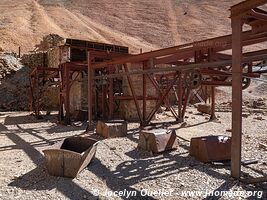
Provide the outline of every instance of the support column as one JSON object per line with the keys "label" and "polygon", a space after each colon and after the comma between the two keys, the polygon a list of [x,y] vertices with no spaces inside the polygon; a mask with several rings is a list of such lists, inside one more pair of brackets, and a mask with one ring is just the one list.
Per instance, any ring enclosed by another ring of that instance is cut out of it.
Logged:
{"label": "support column", "polygon": [[64,118],[64,100],[65,96],[64,93],[65,95],[64,86],[65,82],[64,77],[64,68],[61,64],[59,67],[60,72],[59,70],[60,83],[60,87],[59,100],[59,121],[62,122],[63,122]]}
{"label": "support column", "polygon": [[242,70],[241,66],[242,52],[242,28],[243,24],[240,16],[232,17],[232,74],[233,72],[232,79],[232,135],[231,158],[231,175],[235,178],[240,179],[241,171],[241,151],[242,129]]}
{"label": "support column", "polygon": [[217,119],[215,113],[215,86],[211,86],[211,113],[210,120],[216,120]]}
{"label": "support column", "polygon": [[66,124],[70,124],[71,120],[70,119],[70,77],[71,79],[70,74],[70,70],[69,65],[65,64],[64,67],[65,76],[64,77],[66,86],[65,84],[65,105],[64,103],[66,113],[65,118],[65,122]]}
{"label": "support column", "polygon": [[[113,78],[110,78],[108,79],[109,83],[109,96],[108,94],[109,98],[109,117],[107,118],[111,119],[113,118],[113,114],[114,108],[113,104],[114,104],[113,84]],[[113,66],[108,66],[109,75],[110,74],[114,73],[113,72]]]}
{"label": "support column", "polygon": [[40,104],[39,93],[39,89],[40,91],[39,84],[39,77],[38,70],[35,75],[36,85],[36,90],[37,92],[36,97],[36,101],[35,110],[37,119],[39,119],[40,115],[40,110],[39,105],[40,107],[39,102]]}
{"label": "support column", "polygon": [[93,71],[91,65],[91,58],[90,53],[89,51],[87,56],[88,70],[88,122],[87,131],[93,130],[93,122],[92,111],[93,113],[92,109],[93,97],[92,98],[93,92]]}
{"label": "support column", "polygon": [[[147,89],[146,78],[146,74],[143,74],[143,78],[142,76],[143,80],[143,114],[142,112],[143,116],[143,121],[147,120],[146,119],[147,111],[147,107],[146,103],[147,99]],[[147,65],[147,63],[145,60],[143,63],[143,70],[145,70]]]}
{"label": "support column", "polygon": [[183,122],[184,120],[183,116],[182,115],[183,97],[183,93],[182,78],[182,74],[183,73],[179,72],[178,88],[178,103],[177,101],[178,105],[178,114],[179,122]]}

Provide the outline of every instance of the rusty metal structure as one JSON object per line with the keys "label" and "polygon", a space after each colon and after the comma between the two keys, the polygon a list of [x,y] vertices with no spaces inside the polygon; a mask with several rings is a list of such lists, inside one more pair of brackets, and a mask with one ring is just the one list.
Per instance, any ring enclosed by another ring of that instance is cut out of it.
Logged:
{"label": "rusty metal structure", "polygon": [[[97,63],[92,62],[94,56],[88,53],[88,115],[89,125],[92,125],[93,115],[92,107],[93,97],[93,83],[97,80],[103,80],[107,81],[108,95],[104,95],[107,99],[109,107],[108,117],[113,118],[113,105],[114,99],[113,92],[113,79],[123,76],[127,77],[132,93],[131,97],[135,103],[141,126],[147,126],[154,115],[163,103],[169,108],[177,121],[183,121],[183,119],[190,92],[201,85],[207,85],[212,87],[212,110],[211,119],[216,118],[215,113],[215,96],[214,87],[219,86],[232,86],[233,90],[233,110],[232,115],[233,121],[232,125],[233,129],[232,139],[231,168],[232,176],[239,179],[241,178],[241,141],[242,119],[242,90],[248,87],[252,78],[258,78],[260,73],[255,73],[253,69],[253,63],[267,60],[267,50],[250,51],[243,53],[242,48],[248,46],[264,42],[267,40],[267,14],[263,9],[258,7],[267,3],[267,0],[248,0],[231,7],[231,15],[233,34],[192,43],[135,55],[126,56],[105,62]],[[148,98],[147,93],[147,80],[151,82],[158,92],[157,102],[155,108],[149,113],[147,113],[146,102]],[[135,89],[131,79],[132,75],[139,75],[143,77],[143,95],[140,97],[136,95]],[[178,103],[178,112],[168,102],[168,94],[175,84],[177,85]],[[171,80],[164,89],[161,89],[156,78],[160,74],[165,77],[167,72],[172,72],[171,76]],[[129,71],[136,62],[142,65],[142,70],[137,70]],[[95,75],[95,70],[105,70],[107,73],[100,76]],[[250,29],[245,31],[241,30],[244,24],[249,25]],[[118,73],[114,73],[118,67],[123,68],[123,72]],[[232,50],[232,55],[224,53],[227,50]],[[263,177],[260,181],[265,181],[267,177]],[[142,109],[139,104],[140,99],[142,102]],[[158,66],[162,64],[166,65],[163,68]],[[121,95],[119,99],[124,99]]]}
{"label": "rusty metal structure", "polygon": [[[249,33],[249,38],[258,37],[258,39],[254,40],[254,43],[259,43],[267,40],[267,13],[261,6],[267,4],[267,0],[247,0],[231,7],[232,38],[232,69],[233,73],[232,78],[233,79],[232,84],[232,100],[233,104],[232,111],[232,133],[231,166],[231,170],[232,176],[238,179],[242,178],[241,170],[241,166],[242,138],[242,84],[243,72],[241,67],[243,62],[244,52],[243,54],[245,43],[244,38],[247,33],[243,31],[243,27],[246,23],[248,25],[252,28]],[[263,177],[257,178],[252,178],[244,181],[249,182],[255,183],[258,182],[267,181],[267,176]]]}
{"label": "rusty metal structure", "polygon": [[[93,86],[95,81],[101,80],[106,82],[108,94],[103,95],[108,103],[108,118],[113,119],[113,106],[114,100],[133,99],[135,104],[141,126],[145,126],[149,124],[154,115],[163,103],[169,108],[177,121],[182,122],[183,120],[186,108],[191,91],[201,86],[208,86],[212,87],[212,111],[211,119],[215,119],[215,98],[214,87],[219,86],[232,86],[232,64],[231,55],[224,54],[223,51],[228,50],[232,48],[232,34],[227,36],[219,37],[203,41],[188,44],[149,52],[136,55],[131,55],[118,58],[106,62],[96,63],[92,62],[95,56],[88,54],[88,113],[89,125],[93,118],[92,106],[93,98]],[[248,86],[251,78],[259,77],[259,74],[252,72],[252,62],[266,59],[266,50],[250,52],[244,54],[242,69],[242,79],[243,89]],[[123,76],[126,76],[133,96],[127,97],[122,95],[118,97],[113,96],[113,79]],[[133,75],[139,75],[143,77],[143,94],[141,97],[136,95],[136,91],[131,79]],[[178,111],[175,110],[168,100],[168,94],[175,84],[177,86],[178,106]],[[257,41],[263,41],[266,39],[256,35],[251,36],[249,31],[244,34],[244,42],[246,46],[254,44]],[[150,97],[147,96],[147,81],[151,82],[153,86],[158,92],[158,96]],[[156,99],[157,103],[153,110],[147,114],[146,105],[148,98],[152,99]],[[157,76],[168,76],[170,81],[162,89],[157,80]],[[137,64],[142,65],[142,70],[134,70],[132,66]],[[107,72],[97,76],[95,70],[101,70]],[[138,101],[142,101],[142,108],[141,108]],[[120,73],[113,73],[116,71],[120,71]]]}
{"label": "rusty metal structure", "polygon": [[[242,52],[242,48],[267,41],[267,13],[261,6],[267,3],[267,0],[247,0],[231,7],[232,34],[196,42],[133,55],[128,54],[128,50],[123,52],[117,51],[118,46],[101,50],[88,46],[88,43],[78,42],[70,43],[71,47],[76,48],[77,56],[83,51],[83,59],[75,62],[71,61],[60,65],[58,69],[60,80],[60,106],[59,111],[61,119],[70,124],[69,105],[69,94],[72,83],[78,75],[73,76],[74,72],[85,72],[88,78],[88,128],[93,128],[93,120],[99,118],[110,119],[114,119],[114,114],[116,102],[133,99],[141,127],[147,126],[151,121],[156,113],[163,104],[170,110],[173,115],[175,120],[179,122],[183,121],[188,102],[193,91],[197,90],[201,87],[205,88],[207,86],[211,88],[211,104],[212,109],[211,120],[216,119],[215,112],[215,87],[222,86],[228,86],[233,88],[233,107],[231,168],[232,176],[239,179],[241,178],[241,155],[242,105],[242,90],[248,87],[252,79],[260,76],[260,72],[254,70],[255,63],[267,60],[267,49]],[[131,91],[131,95],[126,95],[121,91],[120,84],[122,77],[126,77]],[[142,77],[142,95],[137,95],[137,90],[132,79],[133,75]],[[177,97],[177,110],[170,102],[168,96],[173,89]],[[158,93],[154,96],[148,95],[148,81]],[[147,104],[149,100],[155,101],[155,106],[148,113]],[[31,76],[38,80],[37,72],[33,72]],[[244,24],[248,25],[245,32],[242,28]],[[231,54],[228,50],[232,50]]]}
{"label": "rusty metal structure", "polygon": [[59,58],[58,62],[59,64],[57,68],[49,67],[38,67],[34,68],[30,74],[30,110],[34,112],[35,116],[40,117],[40,112],[42,108],[40,104],[42,92],[41,90],[45,90],[46,85],[53,86],[52,82],[59,87],[59,121],[69,125],[71,120],[70,107],[70,91],[73,84],[77,80],[79,76],[87,76],[87,52],[90,52],[94,57],[94,62],[103,62],[122,55],[128,55],[128,47],[102,43],[81,40],[71,39],[67,39],[64,45],[58,47],[59,49]]}

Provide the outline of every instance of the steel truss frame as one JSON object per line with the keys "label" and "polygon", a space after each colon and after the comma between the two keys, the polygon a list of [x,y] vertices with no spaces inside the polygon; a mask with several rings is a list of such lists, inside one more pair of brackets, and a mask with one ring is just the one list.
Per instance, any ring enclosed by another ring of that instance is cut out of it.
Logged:
{"label": "steel truss frame", "polygon": [[[231,86],[232,82],[228,80],[232,75],[231,65],[232,65],[231,55],[228,55],[222,52],[232,48],[232,35],[228,35],[211,39],[159,50],[139,54],[120,57],[106,62],[96,63],[92,63],[90,59],[88,61],[88,70],[91,75],[88,80],[88,98],[92,97],[92,93],[93,87],[91,83],[95,80],[108,80],[109,86],[108,91],[113,91],[112,79],[124,76],[126,76],[131,89],[132,95],[138,115],[141,126],[145,126],[149,124],[154,115],[163,103],[168,107],[177,121],[183,121],[184,114],[186,109],[187,102],[192,88],[183,86],[185,79],[184,74],[190,70],[198,70],[202,76],[209,76],[202,83],[203,86],[211,86],[212,90],[212,110],[211,119],[215,119],[215,86]],[[246,68],[242,70],[242,76],[252,78],[258,77],[258,74],[252,73],[251,68],[253,61],[263,60],[267,58],[267,50],[262,50],[245,53],[241,63]],[[152,83],[160,95],[153,111],[147,115],[146,108],[147,95],[146,92],[147,82],[146,77]],[[243,45],[246,46],[267,40],[267,34],[252,34],[256,31],[254,29],[246,32],[241,36],[244,38]],[[134,75],[138,75],[143,76],[143,97],[137,97],[130,77]],[[178,85],[178,115],[175,110],[168,102],[167,97],[174,85]],[[161,75],[166,77],[168,72],[173,72],[173,83],[171,80],[165,90],[161,90],[155,76]],[[107,95],[102,95],[108,97],[107,100],[109,107],[109,118],[113,118],[113,103],[115,98],[111,92]],[[89,113],[88,117],[89,121],[89,125],[92,125],[93,116],[92,115],[92,100],[88,104]],[[142,64],[142,70],[137,70],[129,71],[130,67],[136,63]],[[95,70],[106,69],[107,73],[99,76],[95,76]],[[119,65],[125,68],[124,72],[114,73],[117,70],[113,70]],[[143,116],[141,116],[141,109],[138,100],[142,100],[143,104]],[[161,64],[168,64],[170,67],[156,67]],[[174,75],[179,73],[179,78]],[[88,52],[88,58],[92,57]],[[124,98],[120,96],[120,101]]]}

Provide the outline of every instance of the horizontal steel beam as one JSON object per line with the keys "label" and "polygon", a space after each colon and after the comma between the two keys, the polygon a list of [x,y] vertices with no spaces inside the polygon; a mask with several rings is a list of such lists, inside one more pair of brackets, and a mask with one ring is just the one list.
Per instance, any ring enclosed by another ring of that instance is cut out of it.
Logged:
{"label": "horizontal steel beam", "polygon": [[232,86],[232,83],[231,82],[219,81],[203,81],[201,84],[201,85],[206,86]]}
{"label": "horizontal steel beam", "polygon": [[253,8],[252,10],[248,12],[247,16],[252,17],[259,20],[267,21],[267,15],[262,13],[256,12]]}
{"label": "horizontal steel beam", "polygon": [[[107,75],[95,76],[94,78],[95,80],[98,79],[113,78],[132,75],[146,74],[163,72],[178,71],[183,71],[195,69],[206,68],[216,68],[220,66],[228,66],[232,64],[232,60],[226,60],[224,61],[217,61],[213,62],[201,63],[187,65],[171,67],[159,68],[150,69],[146,70],[141,70],[130,72],[125,72]],[[258,55],[246,57],[243,58],[243,63],[251,62],[256,61],[263,60],[267,60],[267,54],[262,54],[264,55]]]}
{"label": "horizontal steel beam", "polygon": [[[212,48],[216,47],[220,48],[221,51],[224,50],[231,48],[232,35],[224,35],[226,36],[222,36],[214,38],[196,42],[186,44],[168,48],[153,51],[135,55],[127,56],[125,56],[121,58],[113,59],[115,60],[100,63],[96,63],[92,65],[93,68],[97,68],[106,67],[107,65],[124,64],[128,62],[141,62],[147,60],[151,58],[161,57],[179,53],[182,54],[193,52],[197,50]],[[252,32],[251,31],[247,31],[243,33],[244,38],[249,38],[249,37]]]}
{"label": "horizontal steel beam", "polygon": [[262,5],[267,4],[267,0],[247,0],[245,1],[244,1],[231,7],[231,17],[232,17],[244,14],[245,12],[249,11],[254,8],[258,7]]}
{"label": "horizontal steel beam", "polygon": [[[114,96],[113,99],[116,100],[134,100],[134,97],[132,96]],[[158,100],[158,97],[154,97],[148,96],[145,98],[148,100]],[[143,96],[136,96],[136,99],[139,100],[143,100]]]}
{"label": "horizontal steel beam", "polygon": [[[156,64],[167,63],[172,63],[181,59],[193,58],[195,51],[200,50],[204,51],[212,47],[215,52],[218,52],[231,49],[232,45],[232,35],[227,35],[223,36],[205,40],[197,42],[187,44],[174,47],[157,50],[140,54],[121,57],[113,60],[99,63],[92,64],[92,68],[101,68],[106,67],[109,65],[124,64],[128,62],[132,63],[132,62],[136,63],[141,62],[147,60],[151,58],[155,58]],[[247,31],[242,33],[243,41],[243,46],[246,46],[262,42],[267,41],[267,34],[266,32],[259,34],[252,34],[252,31]]]}

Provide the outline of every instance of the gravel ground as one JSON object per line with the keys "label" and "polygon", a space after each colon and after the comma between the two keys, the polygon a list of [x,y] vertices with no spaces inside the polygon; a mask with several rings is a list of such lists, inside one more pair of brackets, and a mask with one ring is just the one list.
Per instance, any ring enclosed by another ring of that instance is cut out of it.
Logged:
{"label": "gravel ground", "polygon": [[[173,151],[155,155],[137,149],[138,135],[138,124],[132,122],[128,126],[129,132],[127,137],[101,140],[97,150],[96,156],[92,163],[74,179],[49,176],[46,171],[42,151],[52,144],[68,136],[84,133],[85,123],[78,126],[65,126],[57,124],[55,117],[47,117],[42,120],[37,120],[27,112],[10,112],[0,113],[0,160],[0,199],[76,199],[188,199],[193,197],[183,196],[182,192],[191,191],[205,191],[204,194],[195,195],[194,199],[239,199],[227,197],[207,196],[205,192],[214,193],[221,191],[256,191],[255,196],[239,198],[240,199],[267,199],[267,185],[263,183],[255,185],[246,185],[230,178],[230,165],[218,166],[210,164],[204,164],[197,161],[188,154],[190,138],[195,136],[214,135],[230,135],[231,113],[227,112],[217,112],[219,122],[208,122],[208,116],[197,113],[195,108],[189,107],[186,116],[185,123],[173,125],[169,127],[175,129],[180,143],[179,148]],[[252,175],[256,177],[267,173],[267,162],[266,149],[260,148],[259,143],[267,143],[267,116],[261,116],[262,120],[254,119],[259,116],[255,114],[249,114],[244,120],[243,139],[243,159],[258,159],[260,163],[242,167],[244,177]],[[156,116],[157,121],[167,121],[171,119],[169,112],[164,112]],[[121,196],[115,195],[114,191],[122,191]],[[156,194],[152,195],[151,192],[161,192],[161,196]],[[127,194],[133,195],[127,198]]]}

